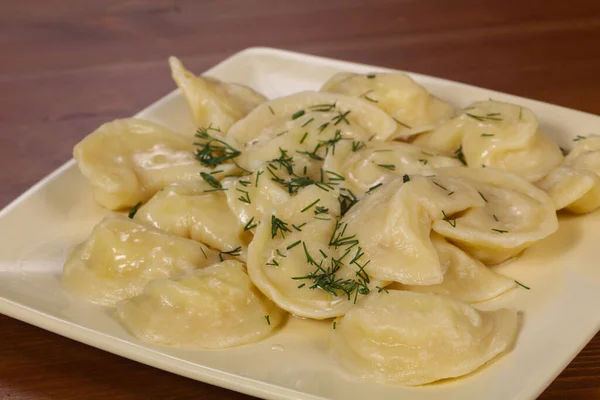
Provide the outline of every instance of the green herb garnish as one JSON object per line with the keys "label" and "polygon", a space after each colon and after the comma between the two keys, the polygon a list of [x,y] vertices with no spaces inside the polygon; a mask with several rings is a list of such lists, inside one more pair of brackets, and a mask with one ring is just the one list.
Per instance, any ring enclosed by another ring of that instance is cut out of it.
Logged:
{"label": "green herb garnish", "polygon": [[139,208],[141,207],[142,203],[141,201],[140,201],[132,207],[128,213],[128,218],[133,219]]}

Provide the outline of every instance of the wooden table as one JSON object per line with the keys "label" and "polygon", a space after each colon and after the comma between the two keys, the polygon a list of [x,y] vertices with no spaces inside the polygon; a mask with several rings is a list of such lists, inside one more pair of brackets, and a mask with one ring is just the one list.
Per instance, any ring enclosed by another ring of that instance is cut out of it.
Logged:
{"label": "wooden table", "polygon": [[[310,0],[296,1],[204,0],[89,1],[75,0],[0,0],[0,207],[68,159],[74,144],[104,121],[131,115],[173,88],[166,62],[167,55],[176,54],[198,73],[247,46],[270,46],[424,73],[536,99],[593,113],[600,114],[600,1],[556,0],[521,1],[441,0],[368,1],[350,0]],[[122,399],[243,399],[247,396],[176,376],[101,351],[0,315],[0,399],[61,399],[111,400]],[[543,394],[540,399],[600,399],[600,335],[595,338]]]}

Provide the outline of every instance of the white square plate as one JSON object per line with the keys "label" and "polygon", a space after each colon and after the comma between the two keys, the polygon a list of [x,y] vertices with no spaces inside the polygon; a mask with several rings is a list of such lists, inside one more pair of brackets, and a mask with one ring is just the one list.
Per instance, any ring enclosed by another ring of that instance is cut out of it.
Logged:
{"label": "white square plate", "polygon": [[[112,316],[111,310],[77,301],[62,289],[59,278],[66,253],[77,243],[85,239],[93,227],[107,212],[94,203],[87,182],[82,178],[73,161],[69,161],[0,212],[0,312],[67,337],[140,362],[184,376],[245,393],[270,399],[397,399],[412,400],[483,399],[491,400],[532,399],[541,393],[600,328],[600,268],[598,264],[597,241],[600,236],[600,212],[582,216],[561,216],[558,232],[527,251],[521,258],[500,268],[501,272],[530,286],[532,290],[516,289],[481,308],[514,307],[524,312],[523,327],[513,351],[479,371],[465,378],[418,388],[395,387],[360,381],[345,373],[327,354],[329,323],[296,319],[292,318],[282,330],[263,342],[234,349],[218,351],[187,351],[144,344],[130,336]],[[246,84],[271,97],[279,96],[306,89],[316,89],[333,74],[340,71],[371,72],[390,71],[385,69],[271,49],[255,48],[240,52],[205,73],[224,80]],[[496,100],[516,102],[533,110],[540,119],[542,128],[568,149],[574,135],[600,132],[600,117],[531,100],[421,75],[411,75],[433,93],[461,106],[491,97]],[[182,95],[176,90],[139,113],[139,117],[157,122],[177,130],[193,129]]]}

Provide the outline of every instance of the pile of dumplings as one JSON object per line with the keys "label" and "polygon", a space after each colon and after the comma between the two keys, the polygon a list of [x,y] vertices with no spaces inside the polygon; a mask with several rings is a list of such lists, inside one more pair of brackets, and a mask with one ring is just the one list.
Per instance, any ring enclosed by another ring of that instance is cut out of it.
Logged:
{"label": "pile of dumplings", "polygon": [[66,289],[83,300],[116,309],[115,315],[133,336],[150,343],[194,349],[221,349],[250,344],[274,335],[292,316],[321,320],[330,327],[330,350],[334,359],[351,373],[372,381],[400,385],[420,385],[470,373],[511,348],[520,329],[517,310],[480,311],[472,304],[495,298],[510,290],[523,290],[514,279],[496,273],[492,267],[517,256],[558,229],[557,209],[587,214],[600,206],[600,136],[578,137],[568,156],[540,128],[535,114],[525,107],[490,100],[477,102],[459,111],[402,73],[336,74],[318,91],[308,91],[269,100],[249,87],[193,75],[173,56],[169,61],[173,77],[187,101],[197,132],[187,135],[141,119],[122,119],[104,124],[74,147],[74,156],[81,172],[91,185],[97,203],[112,211],[66,259],[62,277]]}

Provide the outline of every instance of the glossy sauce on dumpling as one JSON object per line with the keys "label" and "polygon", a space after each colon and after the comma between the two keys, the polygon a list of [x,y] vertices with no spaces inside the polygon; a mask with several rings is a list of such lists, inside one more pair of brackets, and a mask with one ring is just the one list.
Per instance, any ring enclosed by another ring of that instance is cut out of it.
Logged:
{"label": "glossy sauce on dumpling", "polygon": [[595,210],[600,207],[600,136],[596,135],[577,136],[577,143],[565,159],[564,163],[552,171],[542,180],[535,184],[547,192],[554,202],[557,210],[564,209],[574,213],[587,213]]}
{"label": "glossy sauce on dumpling", "polygon": [[143,120],[131,118],[112,121],[104,124],[73,147],[73,155],[81,172],[91,183],[96,201],[105,207],[114,210],[133,206],[141,201],[145,201],[165,186],[176,181],[200,180],[200,172],[210,172],[208,168],[202,166],[195,158],[192,152],[194,148],[190,140],[159,125]]}
{"label": "glossy sauce on dumpling", "polygon": [[321,91],[342,94],[360,98],[370,102],[390,115],[398,122],[398,130],[395,135],[405,137],[431,129],[440,123],[452,117],[455,111],[451,104],[430,94],[427,90],[412,79],[409,75],[402,73],[373,73],[369,74],[337,73],[322,86]]}
{"label": "glossy sauce on dumpling", "polygon": [[336,322],[331,332],[331,345],[334,358],[345,368],[359,377],[381,383],[412,386],[425,384],[443,379],[458,377],[468,374],[504,352],[510,349],[518,332],[518,315],[514,310],[479,311],[464,303],[442,296],[393,290],[370,295]]}
{"label": "glossy sauce on dumpling", "polygon": [[335,152],[330,153],[326,158],[323,167],[325,171],[334,172],[344,177],[344,187],[350,190],[357,196],[361,196],[374,186],[385,183],[399,176],[418,174],[423,175],[435,175],[435,168],[455,167],[462,166],[461,162],[456,158],[440,155],[430,151],[426,151],[417,146],[406,143],[390,141],[380,141],[354,142],[346,141],[338,145]]}
{"label": "glossy sauce on dumpling", "polygon": [[517,286],[514,280],[498,274],[444,239],[440,235],[433,233],[431,239],[439,257],[444,273],[444,277],[441,283],[433,285],[393,285],[389,288],[394,288],[416,292],[445,295],[461,301],[472,303],[492,299]]}
{"label": "glossy sauce on dumpling", "polygon": [[221,251],[232,251],[246,246],[249,239],[244,233],[243,226],[229,208],[226,196],[221,190],[217,190],[207,182],[177,182],[166,187],[155,195],[135,213],[134,219],[147,223],[157,228],[175,235],[196,240]]}
{"label": "glossy sauce on dumpling", "polygon": [[433,230],[447,238],[459,247],[486,264],[498,264],[520,254],[522,251],[555,232],[558,228],[558,222],[553,202],[547,194],[520,176],[490,168],[481,169],[465,168],[448,168],[438,170],[438,175],[464,179],[473,186],[484,201],[484,206],[470,209],[453,219],[451,224],[444,221],[434,221]]}
{"label": "glossy sauce on dumpling", "polygon": [[461,158],[469,167],[476,168],[492,167],[521,175],[531,182],[541,179],[562,162],[563,158],[559,145],[539,130],[539,123],[534,113],[529,109],[513,104],[494,101],[489,101],[472,103],[456,117],[432,131],[419,136],[415,139],[414,144],[449,154],[454,154]]}
{"label": "glossy sauce on dumpling", "polygon": [[118,301],[138,295],[151,279],[165,278],[208,266],[219,260],[218,253],[198,242],[169,234],[147,225],[120,215],[109,215],[95,227],[87,240],[76,247],[68,256],[63,268],[62,282],[70,292],[90,302],[113,307]]}
{"label": "glossy sauce on dumpling", "polygon": [[448,223],[454,214],[464,211],[472,207],[482,207],[484,202],[475,189],[460,179],[412,175],[408,180],[398,178],[380,187],[374,188],[349,210],[340,222],[347,225],[347,235],[355,235],[365,255],[365,259],[370,261],[365,270],[370,276],[385,281],[394,281],[411,285],[429,285],[442,283],[444,273],[437,253],[430,239],[431,227],[436,222]]}
{"label": "glossy sauce on dumpling", "polygon": [[236,261],[230,260],[171,279],[159,279],[151,281],[140,295],[120,302],[117,306],[117,314],[122,324],[137,338],[151,343],[197,349],[221,349],[256,342],[271,335],[285,322],[286,314],[256,289],[249,278],[242,264]]}

